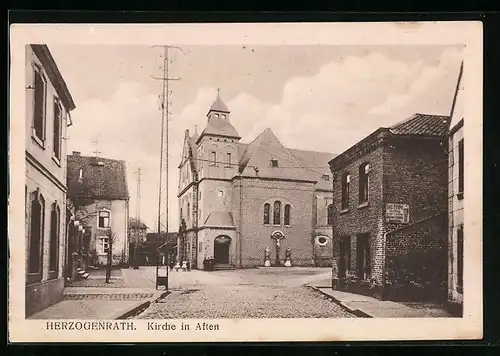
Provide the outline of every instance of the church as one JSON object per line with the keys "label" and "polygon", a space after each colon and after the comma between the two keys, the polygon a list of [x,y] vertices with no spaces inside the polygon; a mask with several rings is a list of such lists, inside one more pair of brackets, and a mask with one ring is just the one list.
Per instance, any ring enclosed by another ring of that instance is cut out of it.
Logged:
{"label": "church", "polygon": [[217,93],[217,98],[208,111],[206,125],[201,133],[196,132],[191,136],[189,130],[185,130],[181,161],[178,167],[179,172],[178,200],[181,225],[178,238],[177,261],[189,261],[192,268],[204,269],[204,261],[211,260],[217,269],[250,268],[260,266],[284,266],[287,259],[292,266],[331,266],[332,252],[332,241],[333,184],[328,162],[337,155],[329,153],[301,150],[285,147],[271,129],[266,129],[250,143],[240,142],[241,137],[231,122],[230,110]]}

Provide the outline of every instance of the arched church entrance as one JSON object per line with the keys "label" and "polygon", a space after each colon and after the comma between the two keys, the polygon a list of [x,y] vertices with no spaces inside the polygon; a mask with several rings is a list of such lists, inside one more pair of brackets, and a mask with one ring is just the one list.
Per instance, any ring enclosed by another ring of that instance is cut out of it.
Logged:
{"label": "arched church entrance", "polygon": [[214,263],[219,264],[229,264],[229,253],[230,249],[231,239],[229,236],[222,235],[215,237],[214,244]]}

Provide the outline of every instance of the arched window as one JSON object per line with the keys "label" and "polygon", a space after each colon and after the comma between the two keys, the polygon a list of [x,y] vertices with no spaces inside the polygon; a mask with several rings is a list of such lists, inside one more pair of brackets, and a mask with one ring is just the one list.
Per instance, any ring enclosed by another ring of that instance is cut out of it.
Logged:
{"label": "arched window", "polygon": [[41,277],[42,248],[43,242],[44,220],[44,206],[45,204],[43,196],[36,192],[32,193],[30,212],[30,225],[29,248],[29,252],[28,273],[34,274],[38,274],[40,279]]}
{"label": "arched window", "polygon": [[273,220],[273,224],[276,225],[280,225],[281,223],[281,202],[279,201],[275,201],[274,203]]}
{"label": "arched window", "polygon": [[190,203],[187,203],[187,220],[190,220],[191,211],[190,208]]}
{"label": "arched window", "polygon": [[360,204],[368,202],[369,192],[369,177],[370,167],[369,163],[364,163],[359,166],[359,202]]}
{"label": "arched window", "polygon": [[284,225],[290,226],[290,222],[291,206],[289,204],[286,204],[284,208]]}
{"label": "arched window", "polygon": [[270,225],[270,205],[269,203],[265,203],[264,206],[264,224],[268,225],[269,223]]}
{"label": "arched window", "polygon": [[327,207],[327,223],[328,225],[332,225],[333,223],[333,208],[334,208],[333,204],[329,204]]}
{"label": "arched window", "polygon": [[51,210],[50,227],[49,260],[49,272],[50,278],[57,278],[58,268],[58,247],[60,231],[60,210],[56,203],[54,203]]}
{"label": "arched window", "polygon": [[345,210],[349,208],[349,194],[350,176],[348,172],[346,172],[342,175],[341,184],[341,210]]}

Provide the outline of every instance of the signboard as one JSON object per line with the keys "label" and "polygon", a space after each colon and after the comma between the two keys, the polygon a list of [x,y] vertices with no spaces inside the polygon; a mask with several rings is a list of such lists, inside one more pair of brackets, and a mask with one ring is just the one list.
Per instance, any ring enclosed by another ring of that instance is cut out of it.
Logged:
{"label": "signboard", "polygon": [[409,204],[404,204],[386,203],[385,214],[386,222],[396,223],[409,224]]}

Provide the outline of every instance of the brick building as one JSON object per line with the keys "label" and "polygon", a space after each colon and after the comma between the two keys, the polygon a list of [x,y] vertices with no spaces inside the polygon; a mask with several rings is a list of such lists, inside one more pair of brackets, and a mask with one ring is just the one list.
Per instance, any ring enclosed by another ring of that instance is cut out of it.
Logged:
{"label": "brick building", "polygon": [[449,226],[448,249],[449,247],[448,264],[448,301],[451,309],[461,313],[463,302],[463,277],[464,253],[463,249],[464,243],[464,173],[465,169],[464,150],[464,122],[462,102],[463,84],[462,80],[463,64],[461,65],[455,98],[451,112],[451,127],[449,135],[449,168],[448,197],[449,215],[448,220]]}
{"label": "brick building", "polygon": [[291,256],[292,265],[300,266],[331,265],[331,218],[327,217],[332,208],[332,182],[327,163],[335,154],[291,149],[284,147],[272,131],[268,128],[248,144],[240,143],[240,136],[230,120],[230,111],[218,95],[207,115],[207,125],[200,135],[196,132],[192,137],[186,129],[182,159],[179,166],[180,176],[178,197],[180,218],[186,225],[186,233],[179,236],[178,260],[190,260],[193,268],[203,268],[203,260],[212,259],[221,268],[263,266],[267,247],[269,251],[270,263],[283,266],[288,248]]}
{"label": "brick building", "polygon": [[25,309],[27,317],[63,299],[65,255],[66,247],[67,216],[66,201],[67,197],[66,174],[66,140],[67,127],[71,125],[70,113],[75,107],[73,100],[53,58],[47,45],[27,45],[26,50],[25,74],[26,102],[26,146],[25,150],[26,168],[25,193],[26,291]]}
{"label": "brick building", "polygon": [[92,156],[83,156],[78,152],[74,151],[72,155],[68,155],[67,180],[69,198],[74,203],[75,218],[83,228],[83,236],[79,237],[75,236],[73,248],[80,256],[79,267],[86,269],[89,265],[96,266],[106,266],[109,247],[112,242],[112,265],[127,265],[129,257],[129,194],[126,175],[126,165],[124,161]]}
{"label": "brick building", "polygon": [[447,135],[450,121],[448,116],[416,114],[408,119],[389,128],[380,128],[329,162],[334,178],[334,205],[333,212],[334,236],[332,276],[332,288],[345,289],[358,293],[367,294],[386,299],[406,299],[441,298],[446,277],[446,207],[447,173],[446,169]]}

